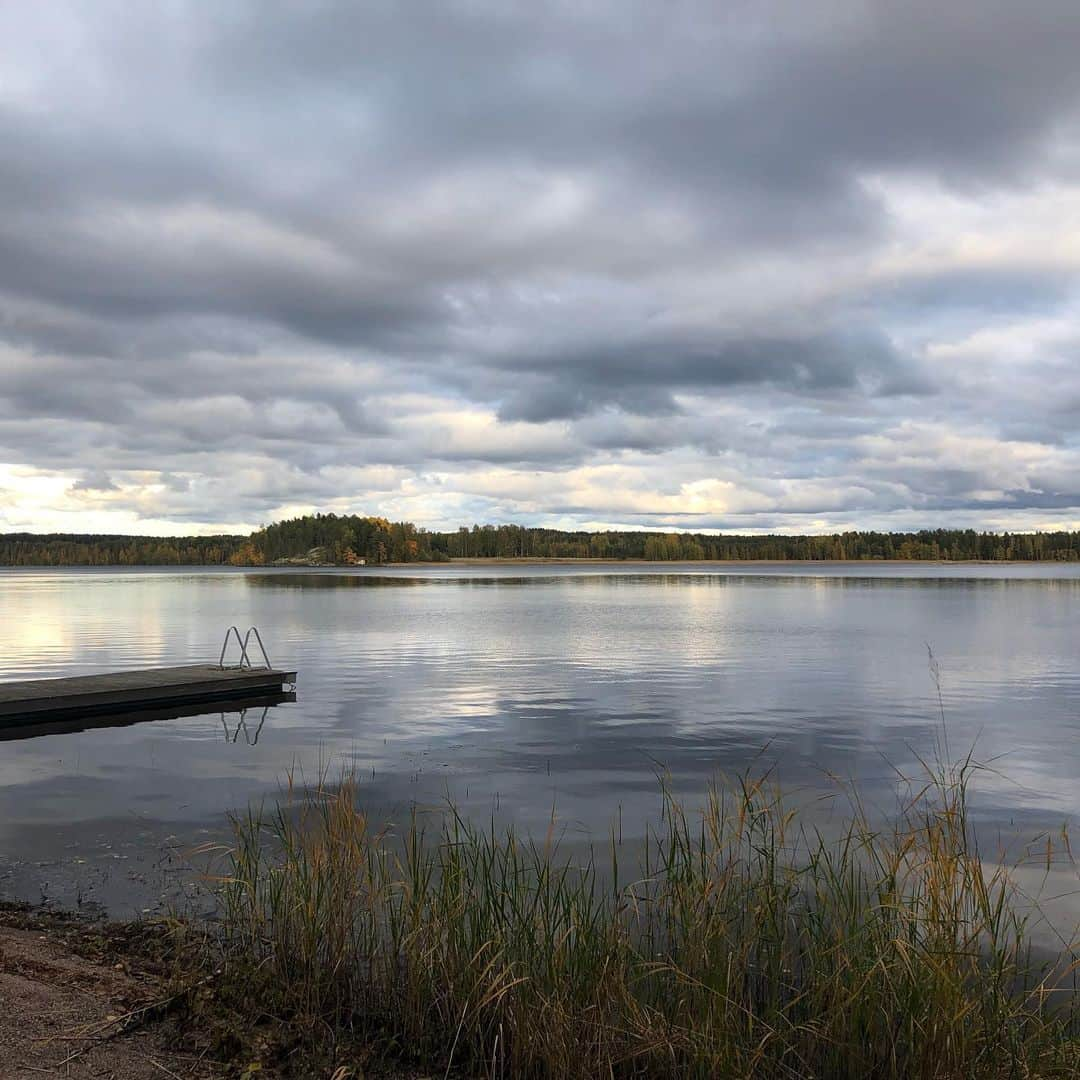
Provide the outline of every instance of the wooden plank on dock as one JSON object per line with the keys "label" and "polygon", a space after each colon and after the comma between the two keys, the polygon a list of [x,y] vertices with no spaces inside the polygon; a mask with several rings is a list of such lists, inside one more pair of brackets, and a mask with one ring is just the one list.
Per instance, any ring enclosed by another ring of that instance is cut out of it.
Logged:
{"label": "wooden plank on dock", "polygon": [[296,683],[296,672],[269,668],[225,668],[206,664],[143,669],[103,674],[0,683],[0,724],[41,720],[46,717],[107,712],[154,707],[165,708],[175,704],[278,692],[283,685]]}

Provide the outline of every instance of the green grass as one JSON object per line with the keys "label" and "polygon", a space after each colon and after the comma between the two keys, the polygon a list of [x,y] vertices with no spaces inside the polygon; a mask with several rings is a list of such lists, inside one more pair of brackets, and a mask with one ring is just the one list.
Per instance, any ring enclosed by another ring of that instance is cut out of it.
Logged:
{"label": "green grass", "polygon": [[471,824],[451,808],[429,818],[417,814],[401,829],[375,826],[359,808],[357,785],[349,781],[289,795],[269,818],[254,813],[236,822],[236,842],[220,887],[220,928],[185,951],[185,978],[214,975],[202,1008],[220,1018],[229,1015],[248,1033],[240,1054],[292,1053],[301,1074],[369,1075],[374,1060],[414,1063],[443,1075],[502,1077],[939,1078],[1080,1076],[1080,1014],[1073,979],[1077,953],[1067,945],[1051,968],[1037,966],[1028,947],[1031,911],[1007,866],[980,858],[966,811],[973,765],[935,769],[886,828],[873,825],[855,797],[841,835],[827,838],[803,821],[770,783],[745,781],[711,790],[703,807],[690,814],[669,793],[643,847],[611,841],[580,858],[560,851],[555,823],[541,840]]}

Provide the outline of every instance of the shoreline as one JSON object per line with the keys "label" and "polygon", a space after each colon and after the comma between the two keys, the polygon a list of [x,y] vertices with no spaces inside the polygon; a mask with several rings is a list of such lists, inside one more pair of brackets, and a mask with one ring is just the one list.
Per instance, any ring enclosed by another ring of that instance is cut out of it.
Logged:
{"label": "shoreline", "polygon": [[849,566],[883,567],[894,566],[948,567],[997,566],[1080,566],[1080,561],[1053,559],[932,560],[928,559],[778,559],[652,560],[641,558],[610,558],[572,557],[504,556],[500,557],[457,557],[447,560],[422,560],[365,564],[332,564],[290,565],[256,564],[236,565],[220,563],[56,564],[0,564],[0,571],[95,570],[114,571],[163,570],[187,571],[272,572],[289,572],[313,570],[363,573],[385,569],[424,569],[459,566],[536,566],[553,565],[681,567],[802,566],[832,567]]}
{"label": "shoreline", "polygon": [[163,956],[167,933],[165,923],[107,921],[72,912],[48,910],[0,900],[0,1048],[6,1076],[56,1075],[82,1080],[108,1075],[116,1080],[148,1080],[165,1076],[204,1080],[225,1075],[225,1065],[213,1059],[207,1033],[179,1030],[171,1015],[179,1001]]}
{"label": "shoreline", "polygon": [[[249,1056],[242,1051],[228,1025],[211,1023],[196,1004],[200,995],[213,995],[217,973],[205,973],[195,980],[178,978],[177,959],[183,934],[180,923],[161,917],[121,919],[64,909],[55,910],[0,898],[0,1053],[4,1076],[60,1075],[75,1080],[159,1080],[163,1076],[193,1080],[218,1080],[239,1075]],[[433,1074],[390,1061],[356,1075],[379,1080],[428,1080]],[[258,1062],[255,1072],[268,1078],[297,1074],[282,1065]]]}

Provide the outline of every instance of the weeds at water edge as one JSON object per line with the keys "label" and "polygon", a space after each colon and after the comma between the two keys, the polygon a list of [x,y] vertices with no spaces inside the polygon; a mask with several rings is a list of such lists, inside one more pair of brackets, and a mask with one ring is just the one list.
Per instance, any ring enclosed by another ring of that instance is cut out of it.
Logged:
{"label": "weeds at water edge", "polygon": [[[1080,1011],[1075,981],[1079,954],[1069,945],[1053,963],[1036,963],[1029,942],[1031,913],[1008,866],[981,858],[967,813],[969,783],[977,768],[970,760],[952,768],[932,767],[889,826],[873,825],[856,798],[840,835],[827,837],[789,808],[773,783],[747,779],[710,791],[702,809],[690,814],[665,788],[661,812],[630,868],[618,837],[580,857],[562,853],[553,825],[541,842],[510,829],[478,828],[450,806],[432,822],[417,812],[402,828],[376,827],[360,809],[353,779],[290,792],[271,814],[239,817],[220,890],[220,921],[214,931],[188,932],[178,979],[216,974],[192,1007],[229,1032],[234,1053],[338,1066],[341,1078],[379,1061],[417,1064],[449,1076],[540,1077],[971,1078],[1080,1076]],[[1046,848],[1047,866],[1068,844]]]}

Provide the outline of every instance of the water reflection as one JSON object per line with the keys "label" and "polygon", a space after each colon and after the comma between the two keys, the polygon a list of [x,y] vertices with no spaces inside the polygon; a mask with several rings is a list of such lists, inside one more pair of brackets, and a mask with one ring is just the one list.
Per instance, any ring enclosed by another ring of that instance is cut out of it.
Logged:
{"label": "water reflection", "polygon": [[983,573],[965,573],[960,569],[935,564],[934,573],[923,576],[885,570],[874,573],[845,568],[853,564],[824,564],[822,571],[770,568],[766,572],[735,569],[719,572],[714,569],[687,567],[677,571],[624,569],[617,572],[607,569],[554,573],[543,566],[526,575],[505,572],[492,575],[447,574],[435,568],[426,573],[399,568],[393,574],[388,569],[252,572],[244,576],[244,583],[251,588],[293,590],[324,590],[402,588],[436,588],[450,585],[487,589],[558,586],[604,590],[648,586],[685,589],[725,587],[771,587],[779,583],[817,589],[988,589],[1007,590],[1036,588],[1080,592],[1080,574],[1057,571],[1043,578],[1021,566],[1019,576],[992,576],[983,565],[969,568]]}
{"label": "water reflection", "polygon": [[[231,733],[227,717],[231,715],[223,711],[220,715],[226,741],[235,744],[243,732],[245,743],[249,746],[256,746],[264,726],[271,704],[261,706],[261,710],[256,706],[241,708],[235,718],[235,725]],[[282,695],[283,700],[295,700],[295,694]],[[249,708],[252,713],[254,726],[249,726],[248,719]]]}
{"label": "water reflection", "polygon": [[[20,721],[6,728],[0,721],[0,743],[42,738],[46,736],[67,735],[112,728],[122,728],[159,721],[202,716],[219,710],[228,740],[235,743],[241,727],[248,732],[246,721],[249,712],[259,713],[254,738],[247,737],[248,745],[255,745],[271,708],[296,700],[296,692],[281,692],[238,699],[234,694],[217,701],[207,700],[155,709],[130,709],[108,714],[95,714],[69,719],[34,722]],[[226,717],[237,716],[237,728],[230,737]]]}

